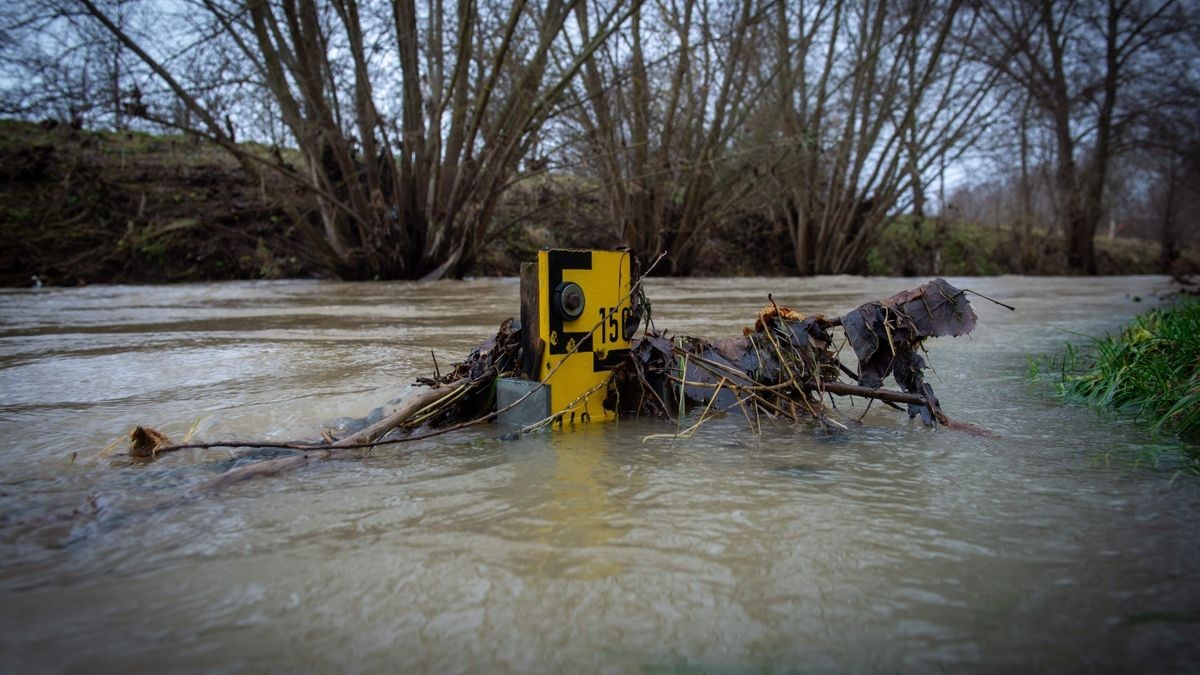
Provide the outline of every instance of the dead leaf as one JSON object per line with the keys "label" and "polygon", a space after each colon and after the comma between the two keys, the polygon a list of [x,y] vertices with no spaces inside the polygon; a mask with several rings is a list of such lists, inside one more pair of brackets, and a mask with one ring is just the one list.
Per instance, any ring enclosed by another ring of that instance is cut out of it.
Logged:
{"label": "dead leaf", "polygon": [[174,445],[168,437],[155,429],[148,427],[137,426],[130,432],[130,446],[128,452],[130,456],[138,458],[154,458],[162,448]]}

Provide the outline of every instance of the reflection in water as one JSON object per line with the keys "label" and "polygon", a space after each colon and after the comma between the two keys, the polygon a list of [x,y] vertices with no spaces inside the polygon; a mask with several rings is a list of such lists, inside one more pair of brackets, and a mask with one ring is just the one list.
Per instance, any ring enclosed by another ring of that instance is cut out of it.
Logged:
{"label": "reflection in water", "polygon": [[548,491],[537,513],[548,522],[536,535],[538,541],[548,545],[539,573],[588,580],[600,579],[618,574],[624,569],[622,563],[607,556],[605,547],[624,531],[612,524],[621,505],[612,502],[600,475],[608,448],[606,429],[601,424],[582,424],[566,433],[552,433],[537,439],[547,441],[553,453],[554,473],[547,485]]}
{"label": "reflection in water", "polygon": [[[1069,280],[1008,278],[951,281],[1016,304],[1015,315],[979,302],[980,326],[970,339],[936,341],[930,346],[931,381],[952,417],[988,426],[999,439],[928,430],[877,406],[844,435],[770,424],[755,436],[736,416],[712,421],[687,440],[641,440],[670,429],[643,419],[499,442],[494,429],[478,429],[377,452],[366,461],[320,463],[293,474],[240,485],[216,497],[177,503],[174,497],[235,461],[226,450],[180,453],[143,467],[95,457],[98,450],[139,422],[181,437],[199,417],[198,437],[309,437],[338,417],[360,417],[403,392],[406,383],[465,354],[517,308],[515,279],[407,284],[248,283],[0,292],[0,666],[0,670],[396,670],[458,671],[695,670],[925,671],[936,670],[1195,670],[1200,656],[1200,542],[1193,533],[1200,510],[1200,482],[1163,472],[1114,468],[1149,440],[1135,425],[1048,400],[1023,379],[1027,355],[1056,351],[1067,338],[1117,327],[1165,284],[1157,278]],[[834,314],[914,284],[912,280],[830,277],[817,279],[655,280],[649,289],[659,327],[702,336],[737,335],[772,291],[781,304]],[[863,402],[844,402],[848,418],[863,414]]]}

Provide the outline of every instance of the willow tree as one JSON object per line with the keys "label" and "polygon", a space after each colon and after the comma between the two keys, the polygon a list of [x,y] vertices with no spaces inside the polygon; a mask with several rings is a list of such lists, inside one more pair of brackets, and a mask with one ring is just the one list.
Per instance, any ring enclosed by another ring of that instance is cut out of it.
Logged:
{"label": "willow tree", "polygon": [[[565,89],[589,57],[638,8],[638,3],[601,6],[578,0],[484,4],[474,0],[419,5],[413,0],[388,3],[350,0],[191,0],[209,21],[197,28],[191,46],[156,45],[154,34],[137,35],[114,22],[93,0],[77,0],[86,12],[132,50],[200,121],[195,131],[230,150],[250,173],[276,171],[315,197],[319,212],[317,223],[301,223],[322,260],[345,278],[417,278],[459,274],[466,270],[488,238],[498,200]],[[254,89],[282,121],[302,159],[298,166],[285,161],[282,151],[269,156],[248,152],[234,142],[234,123],[212,111],[206,91],[188,85],[189,76],[178,71],[185,51],[212,49],[234,50],[246,68],[241,87]],[[566,28],[575,12],[591,12],[593,28],[584,38]],[[551,55],[567,47],[576,56],[563,62]]]}
{"label": "willow tree", "polygon": [[[670,253],[663,271],[673,274],[688,274],[693,268],[713,224],[728,216],[750,177],[729,172],[731,143],[747,118],[756,90],[751,74],[756,43],[762,33],[763,14],[758,0],[724,3],[707,0],[679,0],[635,12],[622,42],[612,41],[586,58],[583,74],[572,89],[574,118],[581,141],[583,162],[602,183],[620,238],[645,259],[664,249]],[[578,32],[586,37],[596,33],[585,12],[577,12]]]}
{"label": "willow tree", "polygon": [[960,46],[972,38],[976,21],[959,0],[935,2],[850,2],[843,0],[821,0],[796,4],[776,3],[771,58],[765,58],[761,78],[774,83],[772,96],[764,99],[754,125],[765,149],[758,153],[760,170],[766,179],[762,203],[771,205],[786,229],[800,274],[859,272],[867,250],[887,220],[913,203],[922,203],[927,176],[936,175],[944,162],[955,159],[978,135],[981,123],[980,110],[994,78],[973,68]]}

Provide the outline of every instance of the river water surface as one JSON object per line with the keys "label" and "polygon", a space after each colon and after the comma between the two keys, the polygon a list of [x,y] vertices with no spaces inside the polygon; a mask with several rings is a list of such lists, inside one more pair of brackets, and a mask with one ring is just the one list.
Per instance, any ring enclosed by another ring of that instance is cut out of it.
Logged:
{"label": "river water surface", "polygon": [[[365,461],[326,462],[187,502],[177,496],[232,464],[236,451],[184,451],[140,467],[99,452],[135,424],[153,425],[178,439],[200,418],[196,438],[309,438],[340,416],[360,416],[404,392],[407,383],[463,356],[518,308],[516,280],[377,284],[284,282],[0,292],[0,671],[429,671],[438,672],[741,671],[1186,671],[1200,669],[1200,480],[1128,465],[1153,440],[1137,426],[1046,398],[1047,387],[1026,382],[1027,355],[1053,353],[1069,340],[1117,328],[1169,287],[1163,278],[1052,279],[1004,277],[950,280],[1018,306],[1015,314],[974,297],[980,322],[974,336],[929,342],[929,377],[949,416],[993,429],[998,439],[930,429],[876,405],[848,432],[836,435],[780,424],[753,435],[738,419],[711,421],[689,440],[642,440],[671,429],[652,421],[627,421],[500,442],[496,428],[480,428],[381,450]],[[814,279],[663,280],[648,285],[657,327],[708,337],[739,334],[773,293],[778,302],[805,311],[840,313],[923,280],[831,277]],[[840,404],[854,417],[866,409],[857,401]]]}

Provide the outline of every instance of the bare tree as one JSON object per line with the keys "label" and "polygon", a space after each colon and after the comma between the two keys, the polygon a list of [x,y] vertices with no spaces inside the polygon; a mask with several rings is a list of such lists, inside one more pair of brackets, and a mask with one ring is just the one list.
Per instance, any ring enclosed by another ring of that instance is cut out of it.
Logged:
{"label": "bare tree", "polygon": [[[198,132],[234,153],[250,172],[277,171],[317,197],[320,228],[305,227],[321,258],[345,278],[417,278],[459,274],[468,267],[490,234],[495,207],[523,155],[586,59],[623,23],[639,5],[593,6],[595,29],[582,41],[564,28],[581,0],[553,0],[537,7],[522,1],[492,6],[461,0],[451,9],[439,1],[419,8],[414,0],[397,0],[389,6],[352,0],[193,0],[209,22],[196,33],[212,35],[247,65],[244,84],[266,93],[304,160],[304,167],[290,167],[279,154],[265,158],[238,147],[232,117],[221,118],[205,91],[176,66],[186,62],[186,50],[166,51],[118,24],[95,0],[76,1],[152,71],[198,119]],[[573,41],[574,59],[559,65],[550,59],[554,47]],[[399,107],[379,105],[381,95],[398,97]]]}
{"label": "bare tree", "polygon": [[1200,236],[1200,90],[1184,76],[1169,84],[1175,90],[1177,106],[1167,106],[1153,111],[1141,122],[1141,139],[1127,162],[1118,165],[1117,170],[1126,177],[1126,181],[1134,184],[1126,199],[1133,206],[1121,216],[1132,225],[1143,225],[1142,234],[1157,239],[1160,244],[1160,268],[1165,273],[1171,273],[1183,247]]}
{"label": "bare tree", "polygon": [[[76,8],[51,0],[32,0],[27,3],[8,7],[0,21],[0,60],[9,76],[0,96],[0,112],[25,117],[49,119],[100,128],[123,129],[128,127],[125,100],[136,77],[126,52],[109,32],[82,18]],[[128,25],[136,8],[128,0],[100,0],[117,25]]]}
{"label": "bare tree", "polygon": [[1103,214],[1104,191],[1112,158],[1119,151],[1127,131],[1154,93],[1138,86],[1140,76],[1163,65],[1160,50],[1186,26],[1181,3],[1171,0],[1148,3],[1131,0],[1042,0],[1038,2],[984,3],[985,24],[991,50],[983,53],[989,65],[1028,93],[1054,135],[1055,183],[1061,208],[1060,216],[1067,241],[1067,268],[1080,272],[1097,272],[1093,238]]}
{"label": "bare tree", "polygon": [[[609,0],[427,0],[184,0],[167,4],[138,0],[36,0],[0,20],[1,61],[16,74],[0,87],[0,111],[23,116],[51,116],[111,128],[151,124],[183,130],[225,148],[275,199],[306,238],[309,258],[346,278],[431,278],[463,274],[503,225],[496,214],[507,189],[533,174],[570,173],[582,181],[545,181],[603,192],[613,224],[605,236],[644,255],[670,250],[666,273],[689,274],[717,242],[714,235],[747,224],[768,229],[800,274],[860,272],[883,227],[908,210],[917,222],[931,214],[932,190],[969,153],[990,151],[996,171],[957,190],[964,215],[1011,227],[1015,249],[1026,253],[1036,224],[1056,220],[1066,236],[1070,269],[1095,271],[1092,237],[1109,204],[1146,202],[1148,175],[1158,170],[1168,206],[1188,194],[1189,157],[1176,151],[1171,162],[1153,159],[1193,145],[1200,34],[1178,0],[1000,0],[800,0],[660,0],[650,3]],[[1186,199],[1163,215],[1164,233],[1178,232],[1186,219]],[[1129,175],[1114,175],[1114,160],[1135,147],[1141,154]]]}
{"label": "bare tree", "polygon": [[784,198],[772,200],[790,235],[797,268],[801,274],[856,272],[883,223],[913,200],[923,212],[925,185],[946,161],[955,159],[979,134],[981,107],[993,79],[972,67],[959,45],[970,40],[975,28],[974,16],[957,0],[934,3],[852,3],[839,0],[820,0],[795,6],[777,5],[774,70],[776,87],[773,107],[762,113],[778,121],[772,127],[785,142],[763,156],[771,187]]}
{"label": "bare tree", "polygon": [[[746,184],[747,176],[730,170],[736,163],[730,155],[734,139],[752,109],[755,84],[750,76],[764,13],[756,0],[722,4],[705,0],[682,0],[654,5],[655,12],[636,12],[621,41],[613,41],[587,58],[583,77],[572,91],[575,103],[572,110],[583,141],[584,163],[602,182],[621,241],[645,257],[663,249],[671,252],[663,271],[684,275],[693,269],[712,224],[727,216]],[[585,12],[577,11],[577,28],[584,37],[593,33]]]}

